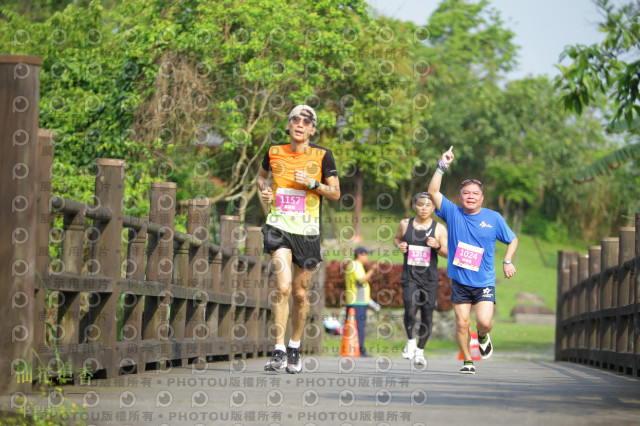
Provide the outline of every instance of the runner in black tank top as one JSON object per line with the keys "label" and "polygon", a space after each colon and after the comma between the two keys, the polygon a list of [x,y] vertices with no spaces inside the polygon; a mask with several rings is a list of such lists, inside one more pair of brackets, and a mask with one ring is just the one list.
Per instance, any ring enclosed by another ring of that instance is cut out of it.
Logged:
{"label": "runner in black tank top", "polygon": [[[438,274],[437,271],[437,250],[427,246],[427,237],[435,237],[436,221],[432,220],[431,226],[427,229],[418,229],[413,226],[415,218],[410,218],[406,231],[403,236],[403,240],[409,245],[409,249],[404,255],[403,269],[401,279],[402,283],[412,281],[421,287],[426,287],[426,284],[435,282],[437,291]],[[416,260],[415,253],[420,250],[428,250],[430,261],[429,266],[423,266],[422,257]],[[435,299],[426,301],[435,308]],[[408,264],[410,253],[413,254],[411,264]]]}
{"label": "runner in black tank top", "polygon": [[[403,299],[405,307],[404,324],[408,339],[407,344],[403,352],[403,357],[414,360],[417,365],[427,365],[424,356],[424,347],[431,333],[433,311],[436,307],[438,284],[437,255],[447,256],[447,228],[430,218],[434,211],[434,206],[428,194],[420,193],[415,196],[413,206],[417,213],[416,217],[401,221],[394,242],[398,248],[404,255],[403,269],[401,280]],[[416,316],[420,308],[420,320],[418,324]]]}

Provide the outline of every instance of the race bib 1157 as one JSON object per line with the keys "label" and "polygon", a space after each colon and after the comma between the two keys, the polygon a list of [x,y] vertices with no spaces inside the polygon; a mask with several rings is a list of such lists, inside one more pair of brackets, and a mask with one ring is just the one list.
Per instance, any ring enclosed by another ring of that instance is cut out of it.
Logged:
{"label": "race bib 1157", "polygon": [[305,214],[306,204],[306,190],[299,190],[283,188],[277,188],[275,199],[276,214],[280,215],[301,216]]}

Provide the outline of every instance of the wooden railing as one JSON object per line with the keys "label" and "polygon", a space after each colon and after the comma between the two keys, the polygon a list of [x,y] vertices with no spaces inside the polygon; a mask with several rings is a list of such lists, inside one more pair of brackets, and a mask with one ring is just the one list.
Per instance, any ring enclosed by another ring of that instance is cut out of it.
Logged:
{"label": "wooden railing", "polygon": [[574,251],[558,251],[557,317],[555,359],[585,364],[635,376],[640,378],[640,281],[639,277],[640,235],[640,212],[636,217],[636,228],[622,227],[618,238],[603,238],[600,246],[589,247],[589,253],[581,255]]}
{"label": "wooden railing", "polygon": [[[16,374],[24,374],[24,368],[44,368],[49,377],[67,374],[77,379],[79,374],[90,372],[92,379],[217,359],[263,356],[273,349],[274,337],[269,300],[275,287],[274,276],[270,272],[268,255],[262,261],[262,233],[259,227],[244,227],[237,216],[221,216],[219,245],[210,242],[210,206],[207,200],[188,200],[187,234],[177,231],[174,224],[176,212],[176,184],[171,182],[151,183],[149,220],[123,215],[125,161],[116,159],[97,159],[94,204],[89,204],[51,195],[51,173],[53,161],[53,132],[37,129],[39,57],[0,56],[0,134],[4,155],[0,162],[3,172],[0,238],[11,246],[0,266],[3,280],[0,313],[11,336],[5,336],[1,347],[2,381],[6,393],[16,389]],[[322,288],[324,269],[320,266],[313,277],[310,289],[311,307],[301,350],[308,354],[320,354],[322,346],[324,294]],[[8,178],[21,174],[24,168],[30,176],[17,182]],[[30,105],[26,110],[15,109],[16,98]],[[62,226],[51,228],[57,216],[62,216]],[[16,71],[28,76],[17,80]],[[61,253],[50,259],[50,251]]]}

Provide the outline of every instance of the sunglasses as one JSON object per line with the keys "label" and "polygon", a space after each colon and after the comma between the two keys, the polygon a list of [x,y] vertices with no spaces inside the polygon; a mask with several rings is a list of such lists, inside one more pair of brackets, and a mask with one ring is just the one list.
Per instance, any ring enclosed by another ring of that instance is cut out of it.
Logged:
{"label": "sunglasses", "polygon": [[305,126],[308,126],[312,124],[314,122],[310,118],[298,116],[294,116],[290,118],[290,121],[295,125],[297,125],[301,123],[301,122],[304,123]]}
{"label": "sunglasses", "polygon": [[460,190],[461,189],[466,186],[472,184],[477,184],[482,190],[483,188],[482,182],[478,180],[473,178],[472,178],[464,180],[461,184],[460,186]]}

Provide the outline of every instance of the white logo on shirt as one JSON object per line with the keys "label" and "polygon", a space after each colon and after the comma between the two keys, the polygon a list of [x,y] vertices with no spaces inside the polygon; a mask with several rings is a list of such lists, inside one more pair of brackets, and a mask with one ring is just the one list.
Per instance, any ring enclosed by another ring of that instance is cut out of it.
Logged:
{"label": "white logo on shirt", "polygon": [[482,221],[479,226],[483,228],[489,227],[487,228],[492,228],[492,225],[488,224],[487,224],[483,221]]}

